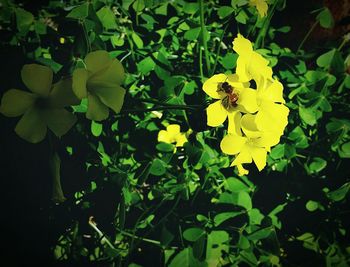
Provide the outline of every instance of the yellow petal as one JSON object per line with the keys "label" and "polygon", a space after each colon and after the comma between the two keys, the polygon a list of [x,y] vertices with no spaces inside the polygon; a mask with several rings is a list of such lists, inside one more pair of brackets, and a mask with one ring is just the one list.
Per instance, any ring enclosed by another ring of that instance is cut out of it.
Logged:
{"label": "yellow petal", "polygon": [[262,134],[258,129],[256,124],[255,121],[256,116],[251,114],[246,114],[242,117],[241,122],[241,126],[244,133],[248,138],[256,138],[261,136]]}
{"label": "yellow petal", "polygon": [[80,99],[86,98],[87,96],[87,88],[88,72],[86,69],[80,68],[79,69],[75,69],[73,73],[72,88],[75,95]]}
{"label": "yellow petal", "polygon": [[25,113],[26,109],[27,110],[34,104],[37,97],[34,94],[23,91],[16,89],[11,89],[4,93],[4,94],[1,100],[0,113],[1,113],[6,116],[10,117],[14,117],[19,116]]}
{"label": "yellow petal", "polygon": [[230,133],[238,135],[242,135],[241,130],[241,116],[242,116],[240,112],[238,111],[230,111],[232,112],[228,112],[228,133]]}
{"label": "yellow petal", "polygon": [[159,131],[158,136],[158,142],[172,143],[172,141],[170,140],[168,132],[164,130],[160,130],[162,131]]}
{"label": "yellow petal", "polygon": [[179,134],[175,137],[176,141],[176,146],[178,147],[182,147],[187,140],[185,133],[181,133]]}
{"label": "yellow petal", "polygon": [[24,84],[33,92],[43,97],[47,97],[50,91],[52,84],[53,74],[52,70],[48,67],[36,64],[28,64],[24,65],[21,71],[21,76]]}
{"label": "yellow petal", "polygon": [[257,94],[256,90],[249,88],[243,88],[240,93],[238,99],[237,104],[241,106],[245,110],[250,113],[253,113],[257,111],[258,110],[257,99]]}
{"label": "yellow petal", "polygon": [[125,93],[125,89],[124,89],[117,84],[115,84],[111,87],[98,87],[94,88],[93,92],[97,95],[104,104],[109,107],[117,113],[119,113],[122,107],[124,100]]}
{"label": "yellow petal", "polygon": [[103,50],[98,50],[88,54],[85,58],[86,67],[90,72],[95,73],[109,66],[109,63],[110,65],[112,60],[110,57],[107,51]]}
{"label": "yellow petal", "polygon": [[269,148],[279,143],[280,141],[281,133],[277,132],[261,132],[261,137],[259,138],[254,139],[253,144],[258,147],[263,147],[268,151],[271,149]]}
{"label": "yellow petal", "polygon": [[34,107],[32,107],[26,111],[21,119],[20,119],[15,128],[15,132],[22,138],[29,142],[33,143],[37,143],[41,141],[45,138],[47,130],[47,127],[42,117],[40,110],[39,110]]}
{"label": "yellow petal", "polygon": [[261,82],[257,83],[258,87],[257,88],[258,97],[259,101],[265,100],[273,102],[284,103],[286,102],[283,98],[283,86],[278,80],[274,80],[271,82],[270,80],[262,78]]}
{"label": "yellow petal", "polygon": [[68,132],[73,126],[76,122],[77,120],[76,116],[64,109],[46,109],[48,110],[43,110],[42,113],[43,118],[48,126],[49,129],[58,137],[60,137]]}
{"label": "yellow petal", "polygon": [[245,169],[242,165],[243,164],[237,164],[238,174],[240,176],[246,175],[250,172],[249,171]]}
{"label": "yellow petal", "polygon": [[285,127],[288,123],[288,119],[289,109],[285,106],[282,104],[276,104],[272,102],[268,101],[263,101],[260,106],[260,108],[257,114],[256,115],[256,122],[258,129],[262,131],[283,132],[283,131]]}
{"label": "yellow petal", "polygon": [[251,81],[251,76],[249,72],[248,71],[249,62],[250,58],[245,56],[239,56],[236,62],[236,72],[239,77],[239,80],[243,82],[248,82],[250,79]]}
{"label": "yellow petal", "polygon": [[221,94],[217,91],[219,85],[227,80],[227,76],[224,74],[217,74],[206,80],[202,87],[206,94],[215,99],[219,99],[223,98],[223,94],[221,92]]}
{"label": "yellow petal", "polygon": [[257,10],[260,16],[261,17],[262,17],[266,16],[268,8],[268,6],[266,2],[266,0],[250,0],[250,4],[256,7]]}
{"label": "yellow petal", "polygon": [[73,92],[72,87],[72,79],[63,79],[53,85],[53,88],[49,95],[48,102],[50,107],[57,108],[61,108],[66,107],[72,105],[77,105],[81,102]]}
{"label": "yellow petal", "polygon": [[180,133],[180,126],[177,124],[171,124],[166,127],[166,128],[169,135],[169,137],[170,135],[172,139],[174,139],[176,135]]}
{"label": "yellow petal", "polygon": [[96,121],[100,121],[104,120],[108,117],[109,113],[108,107],[104,105],[98,97],[94,95],[89,93],[88,96],[88,107],[87,111],[86,116],[88,119]]}
{"label": "yellow petal", "polygon": [[207,107],[207,123],[209,126],[216,127],[220,125],[225,121],[228,114],[227,110],[225,109],[221,103],[221,100],[219,100],[211,104]]}
{"label": "yellow petal", "polygon": [[247,56],[253,51],[252,44],[249,40],[245,38],[240,34],[239,33],[235,39],[234,38],[233,45],[233,50],[239,55],[243,55]]}
{"label": "yellow petal", "polygon": [[252,157],[254,162],[260,172],[264,168],[266,164],[266,159],[267,153],[265,149],[263,148],[252,146],[250,148],[250,153]]}
{"label": "yellow petal", "polygon": [[253,52],[250,59],[250,62],[248,62],[248,66],[247,67],[248,71],[250,74],[252,79],[256,79],[261,76],[271,79],[272,79],[272,71],[271,67],[268,66],[269,62],[269,61],[264,58],[263,56],[256,52]]}
{"label": "yellow petal", "polygon": [[245,144],[247,142],[247,138],[245,137],[240,136],[231,134],[227,134],[222,140],[220,144],[221,149],[225,154],[234,155],[240,152],[242,148]]}
{"label": "yellow petal", "polygon": [[231,166],[235,166],[241,164],[247,163],[251,163],[252,162],[252,158],[249,151],[249,145],[247,144],[245,144],[242,148],[240,153],[236,156],[235,160],[231,163]]}

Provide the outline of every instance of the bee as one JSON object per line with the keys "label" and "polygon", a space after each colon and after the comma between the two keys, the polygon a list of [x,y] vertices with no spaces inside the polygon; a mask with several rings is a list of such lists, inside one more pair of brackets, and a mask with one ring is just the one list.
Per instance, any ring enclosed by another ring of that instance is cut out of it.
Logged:
{"label": "bee", "polygon": [[235,107],[237,106],[238,96],[235,92],[234,94],[234,88],[226,81],[222,83],[219,83],[217,92],[223,92],[227,94],[222,100],[222,102],[223,106],[227,109],[231,107]]}

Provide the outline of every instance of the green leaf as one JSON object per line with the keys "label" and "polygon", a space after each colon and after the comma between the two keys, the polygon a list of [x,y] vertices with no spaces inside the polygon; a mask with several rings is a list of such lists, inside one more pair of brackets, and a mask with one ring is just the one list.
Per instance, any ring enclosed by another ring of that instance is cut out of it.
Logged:
{"label": "green leaf", "polygon": [[160,176],[164,174],[165,174],[166,170],[165,166],[167,165],[161,160],[159,159],[154,159],[150,168],[150,173],[156,176]]}
{"label": "green leaf", "polygon": [[113,46],[114,47],[119,46],[123,46],[124,44],[124,40],[125,39],[121,38],[121,36],[114,35],[110,37],[110,40]]}
{"label": "green leaf", "polygon": [[242,191],[238,193],[237,197],[237,201],[236,205],[243,207],[247,210],[250,210],[252,207],[252,203],[250,195],[246,192],[244,191]]}
{"label": "green leaf", "polygon": [[196,85],[195,81],[186,82],[188,81],[186,81],[184,86],[183,89],[184,93],[188,95],[192,95],[195,91],[196,87],[197,89],[197,83]]}
{"label": "green leaf", "polygon": [[145,1],[143,0],[136,0],[133,4],[132,6],[136,13],[137,11],[138,13],[144,10],[145,8]]}
{"label": "green leaf", "polygon": [[162,152],[174,152],[175,146],[172,144],[162,142],[156,145],[156,149]]}
{"label": "green leaf", "polygon": [[199,27],[195,28],[193,28],[185,32],[184,37],[185,39],[190,41],[197,40],[200,32],[201,30],[201,28]]}
{"label": "green leaf", "polygon": [[103,125],[100,123],[96,122],[92,120],[91,123],[91,132],[94,136],[99,137],[101,134],[103,129]]}
{"label": "green leaf", "polygon": [[309,165],[308,168],[310,173],[317,173],[324,169],[327,165],[327,161],[319,157],[314,157],[312,161]]}
{"label": "green leaf", "polygon": [[238,246],[239,248],[244,250],[245,249],[251,248],[250,247],[250,243],[249,238],[248,240],[245,236],[241,235],[240,236],[238,243]]}
{"label": "green leaf", "polygon": [[268,237],[273,231],[273,228],[269,227],[261,229],[260,229],[252,233],[247,236],[248,239],[253,241],[258,240],[264,239]]}
{"label": "green leaf", "polygon": [[217,226],[218,226],[227,220],[238,216],[244,213],[242,212],[225,212],[217,214],[214,218],[214,225]]}
{"label": "green leaf", "polygon": [[269,155],[270,155],[270,157],[276,160],[277,159],[279,159],[283,157],[284,156],[285,148],[285,144],[278,144],[278,145],[274,147],[271,151]]}
{"label": "green leaf", "polygon": [[109,7],[105,6],[104,5],[97,13],[97,15],[100,20],[102,23],[103,27],[107,30],[113,30],[117,28],[116,18],[113,12]]}
{"label": "green leaf", "polygon": [[299,114],[302,120],[307,124],[311,126],[314,126],[316,124],[317,118],[317,111],[311,108],[305,108],[300,106],[299,109]]}
{"label": "green leaf", "polygon": [[328,70],[329,68],[332,72],[336,72],[340,73],[344,71],[344,61],[342,57],[340,52],[335,48],[333,48],[333,49],[323,54],[317,58],[317,65],[324,68]]}
{"label": "green leaf", "polygon": [[16,20],[17,28],[20,33],[25,33],[27,32],[34,21],[34,18],[33,14],[21,8],[16,8],[15,11],[16,16]]}
{"label": "green leaf", "polygon": [[133,40],[137,47],[137,48],[141,49],[139,48],[143,48],[144,45],[142,39],[134,32],[132,32],[131,36]]}
{"label": "green leaf", "polygon": [[244,183],[240,180],[236,178],[231,178],[233,177],[226,179],[224,183],[225,183],[225,188],[232,192],[237,192],[237,193],[241,191],[249,191],[249,187]]}
{"label": "green leaf", "polygon": [[249,19],[248,15],[246,14],[247,13],[242,10],[244,9],[241,9],[238,14],[237,14],[235,18],[237,22],[241,23],[242,24],[246,24],[248,19]]}
{"label": "green leaf", "polygon": [[84,19],[88,16],[89,6],[90,5],[89,2],[87,2],[73,9],[67,16],[69,18]]}
{"label": "green leaf", "polygon": [[187,240],[193,242],[197,241],[201,236],[205,234],[205,231],[203,229],[199,228],[187,228],[183,233],[183,238]]}
{"label": "green leaf", "polygon": [[168,266],[169,267],[205,267],[208,266],[204,263],[199,261],[194,257],[192,248],[190,247],[188,247],[183,250],[176,255]]}
{"label": "green leaf", "polygon": [[328,29],[333,27],[334,25],[334,20],[332,14],[328,8],[326,7],[317,15],[317,19],[322,27]]}
{"label": "green leaf", "polygon": [[229,53],[228,53],[223,57],[219,60],[219,61],[225,69],[230,70],[228,69],[233,69],[236,65],[236,63],[238,56],[237,54]]}
{"label": "green leaf", "polygon": [[137,62],[137,67],[138,71],[145,75],[146,75],[151,71],[153,70],[156,64],[155,63],[151,57],[146,57],[138,63]]}
{"label": "green leaf", "polygon": [[184,2],[184,4],[182,10],[184,13],[192,15],[196,13],[197,11],[198,13],[199,8],[199,4],[195,2]]}
{"label": "green leaf", "polygon": [[333,191],[331,191],[326,194],[328,198],[334,201],[340,201],[344,199],[348,193],[350,189],[350,182],[349,182],[347,183],[346,183],[339,188]]}
{"label": "green leaf", "polygon": [[318,209],[319,205],[319,203],[315,201],[309,200],[306,204],[306,209],[311,212],[312,212]]}
{"label": "green leaf", "polygon": [[219,8],[218,13],[220,19],[222,19],[230,15],[234,12],[234,9],[232,7],[228,6],[223,6]]}
{"label": "green leaf", "polygon": [[212,231],[209,235],[208,233],[207,242],[206,257],[206,261],[208,264],[208,266],[218,266],[223,253],[228,253],[229,249],[228,243],[229,239],[229,234],[225,231],[218,230],[216,231]]}
{"label": "green leaf", "polygon": [[338,152],[340,157],[343,158],[350,158],[350,142],[346,142],[348,143],[345,143],[341,145],[340,146]]}
{"label": "green leaf", "polygon": [[308,139],[304,132],[300,126],[298,126],[295,128],[289,133],[288,138],[289,139],[294,143],[293,145],[298,148],[306,148],[309,146]]}
{"label": "green leaf", "polygon": [[248,211],[250,212],[248,212],[250,224],[256,224],[254,225],[260,224],[262,220],[264,217],[264,216],[259,210],[259,209],[254,208],[250,210]]}

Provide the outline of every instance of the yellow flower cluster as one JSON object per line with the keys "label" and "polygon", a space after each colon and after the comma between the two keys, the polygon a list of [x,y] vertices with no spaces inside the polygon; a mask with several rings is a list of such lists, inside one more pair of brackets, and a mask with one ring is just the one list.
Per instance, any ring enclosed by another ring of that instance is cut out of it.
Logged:
{"label": "yellow flower cluster", "polygon": [[[244,169],[242,164],[254,162],[260,172],[265,167],[267,154],[272,146],[278,144],[281,136],[288,122],[289,109],[284,105],[283,92],[283,85],[277,80],[272,77],[272,69],[268,65],[269,62],[261,55],[253,50],[252,44],[249,40],[238,34],[233,43],[233,49],[238,55],[236,73],[227,75],[223,74],[217,74],[208,79],[203,85],[203,90],[211,97],[218,100],[207,107],[207,124],[213,127],[220,126],[228,117],[228,133],[221,142],[221,148],[224,153],[237,156],[230,166],[237,166],[240,175],[248,174],[248,170]],[[256,88],[250,88],[250,81],[255,80]]]}

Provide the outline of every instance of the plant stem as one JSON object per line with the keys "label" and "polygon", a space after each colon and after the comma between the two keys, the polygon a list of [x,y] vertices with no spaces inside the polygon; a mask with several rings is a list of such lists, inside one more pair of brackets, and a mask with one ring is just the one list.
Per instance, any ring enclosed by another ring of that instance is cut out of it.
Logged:
{"label": "plant stem", "polygon": [[217,49],[215,57],[215,60],[213,68],[211,70],[210,76],[213,76],[215,72],[219,56],[221,48],[221,43],[223,39],[225,33],[228,27],[229,23],[228,23],[224,29],[220,37],[219,43]]}
{"label": "plant stem", "polygon": [[318,24],[318,21],[315,21],[315,22],[305,36],[298,47],[296,53],[298,53],[306,41],[309,37],[310,35]]}
{"label": "plant stem", "polygon": [[205,58],[206,62],[207,74],[211,73],[210,72],[210,65],[208,49],[207,45],[206,36],[206,29],[204,21],[204,5],[203,0],[199,0],[200,12],[201,33],[202,37],[202,42],[204,49]]}
{"label": "plant stem", "polygon": [[200,71],[201,81],[204,82],[203,66],[202,57],[202,49],[200,45],[199,48],[199,67]]}
{"label": "plant stem", "polygon": [[88,53],[92,51],[92,49],[88,34],[85,24],[85,21],[84,20],[80,20],[82,21],[80,22],[82,26],[83,31],[86,43],[88,47]]}

